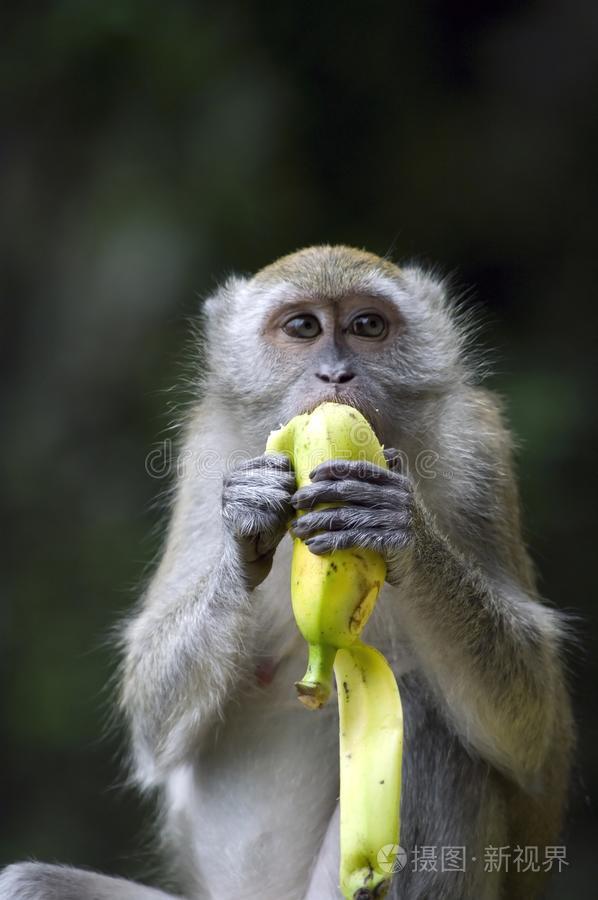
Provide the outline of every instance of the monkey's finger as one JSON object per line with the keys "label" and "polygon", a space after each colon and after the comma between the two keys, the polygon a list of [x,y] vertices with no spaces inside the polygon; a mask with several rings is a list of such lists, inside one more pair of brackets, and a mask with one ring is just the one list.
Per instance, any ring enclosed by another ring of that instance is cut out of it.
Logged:
{"label": "monkey's finger", "polygon": [[228,509],[223,510],[223,518],[233,533],[237,536],[245,539],[256,540],[260,537],[265,543],[277,541],[277,536],[283,536],[288,515],[283,511],[258,512],[245,507],[232,511]]}
{"label": "monkey's finger", "polygon": [[409,529],[397,529],[390,533],[377,529],[350,529],[352,530],[328,532],[314,536],[304,542],[310,551],[317,555],[325,554],[344,549],[369,549],[377,552],[384,556],[405,548],[409,540]]}
{"label": "monkey's finger", "polygon": [[292,493],[296,486],[295,476],[291,473],[276,469],[266,470],[252,470],[236,471],[226,476],[223,481],[223,492],[228,493],[235,491],[245,491],[254,494],[258,501],[264,492],[268,494],[272,491],[281,490]]}
{"label": "monkey's finger", "polygon": [[244,471],[251,471],[267,469],[275,469],[288,472],[292,470],[291,460],[286,454],[280,453],[269,453],[240,462],[235,466],[233,471],[243,472]]}
{"label": "monkey's finger", "polygon": [[412,493],[398,481],[391,485],[376,484],[355,480],[316,482],[305,486],[298,490],[291,498],[291,505],[297,509],[311,509],[317,504],[329,502],[342,502],[367,507],[395,509],[407,502]]}
{"label": "monkey's finger", "polygon": [[270,485],[268,490],[260,489],[254,484],[237,483],[225,486],[222,496],[223,510],[227,511],[236,508],[244,509],[248,511],[283,511],[290,508],[290,491],[284,488]]}
{"label": "monkey's finger", "polygon": [[388,466],[391,471],[401,473],[403,466],[403,454],[395,448],[383,448],[383,454]]}
{"label": "monkey's finger", "polygon": [[290,523],[291,530],[295,536],[303,539],[312,536],[317,532],[359,529],[372,529],[376,528],[390,531],[394,528],[403,527],[408,524],[409,517],[406,510],[373,509],[345,506],[307,513]]}
{"label": "monkey's finger", "polygon": [[350,460],[337,459],[324,462],[317,466],[310,474],[311,482],[351,479],[378,484],[394,484],[401,475],[365,460]]}

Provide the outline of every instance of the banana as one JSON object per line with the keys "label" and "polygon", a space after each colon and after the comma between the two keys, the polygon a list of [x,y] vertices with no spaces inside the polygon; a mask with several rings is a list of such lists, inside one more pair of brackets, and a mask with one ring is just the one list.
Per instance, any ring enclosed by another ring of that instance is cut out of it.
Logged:
{"label": "banana", "polygon": [[340,738],[340,885],[346,900],[364,900],[369,897],[382,898],[389,890],[399,837],[399,820],[403,731],[402,707],[395,678],[383,655],[377,650],[358,641],[351,648],[337,650],[334,666],[338,695]]}
{"label": "banana", "polygon": [[[301,540],[295,537],[291,573],[292,608],[299,628],[308,645],[308,668],[302,680],[296,683],[299,698],[308,708],[321,708],[331,693],[333,668],[337,687],[340,733],[340,884],[345,900],[364,900],[384,897],[390,886],[399,833],[403,721],[400,697],[395,678],[383,655],[358,639],[373,610],[387,570],[381,555],[369,550],[339,550],[325,556],[315,556]],[[330,459],[362,459],[387,467],[380,444],[364,417],[354,408],[327,402],[310,414],[298,416],[269,437],[266,450],[287,453],[293,462],[298,487],[308,484],[310,471],[320,463]]]}
{"label": "banana", "polygon": [[[351,646],[358,638],[373,609],[385,578],[386,566],[380,554],[369,550],[341,550],[327,556],[317,556],[297,537],[294,542],[291,576],[291,595],[294,614],[299,628],[308,645],[308,666],[303,679],[296,683],[299,698],[308,708],[320,708],[327,700],[331,691],[333,662],[338,648]],[[335,403],[323,403],[313,413],[296,416],[284,427],[270,434],[265,452],[275,451],[289,454],[294,467],[298,488],[310,482],[309,473],[319,464],[330,459],[365,460],[386,468],[386,463],[380,443],[364,417],[355,408]]]}

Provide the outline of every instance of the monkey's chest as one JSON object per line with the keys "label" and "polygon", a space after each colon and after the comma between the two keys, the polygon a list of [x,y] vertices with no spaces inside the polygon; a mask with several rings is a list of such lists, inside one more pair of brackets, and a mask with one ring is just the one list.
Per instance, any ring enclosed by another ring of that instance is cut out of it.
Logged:
{"label": "monkey's chest", "polygon": [[302,707],[292,694],[292,705],[266,704],[262,698],[255,696],[234,716],[229,717],[186,775],[171,805],[171,825],[184,838],[181,845],[183,859],[192,860],[191,872],[198,873],[214,898],[233,897],[242,900],[275,896],[281,900],[300,900],[304,895],[310,868],[317,854],[338,797],[338,723],[335,699],[317,714]]}

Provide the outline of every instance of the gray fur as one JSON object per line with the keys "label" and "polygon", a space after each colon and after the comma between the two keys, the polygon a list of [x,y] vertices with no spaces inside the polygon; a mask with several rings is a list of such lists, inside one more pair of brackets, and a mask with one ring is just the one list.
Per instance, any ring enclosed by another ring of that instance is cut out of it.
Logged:
{"label": "gray fur", "polygon": [[8,900],[177,900],[174,896],[152,888],[82,870],[76,870],[65,866],[49,865],[34,863],[23,863],[10,866],[0,873],[0,898]]}
{"label": "gray fur", "polygon": [[[318,553],[340,545],[375,547],[387,557],[389,578],[363,637],[384,652],[399,679],[406,712],[402,843],[407,851],[418,845],[467,845],[471,857],[488,845],[544,845],[558,841],[567,788],[573,729],[560,658],[563,629],[559,616],[540,601],[521,534],[510,439],[496,398],[478,385],[466,334],[439,281],[416,268],[401,269],[370,254],[344,247],[314,247],[286,257],[249,279],[231,279],[205,305],[203,396],[185,423],[182,451],[193,464],[181,467],[164,553],[149,588],[124,631],[122,706],[131,727],[133,777],[143,789],[160,791],[164,810],[164,840],[188,900],[332,900],[337,897],[338,724],[333,701],[317,714],[306,710],[295,700],[293,682],[303,674],[306,650],[293,621],[289,600],[290,539],[282,534],[295,509],[335,498],[346,503],[342,510],[309,511],[293,525]],[[388,472],[373,467],[327,464],[315,473],[314,483],[296,495],[287,463],[262,457],[268,431],[328,399],[359,407],[400,462]],[[541,876],[486,875],[478,864],[463,874],[402,871],[395,878],[392,896],[403,900],[534,899],[541,888]],[[394,311],[392,338],[371,347],[349,338],[342,319],[347,302],[359,298]],[[317,310],[326,326],[316,342],[289,344],[272,324],[292,304]],[[55,900],[56,889],[39,869],[37,900]],[[0,882],[0,900],[16,898],[6,874]],[[433,470],[421,476],[421,458],[434,461]],[[137,897],[115,887],[114,900]],[[80,900],[104,896],[81,888]]]}

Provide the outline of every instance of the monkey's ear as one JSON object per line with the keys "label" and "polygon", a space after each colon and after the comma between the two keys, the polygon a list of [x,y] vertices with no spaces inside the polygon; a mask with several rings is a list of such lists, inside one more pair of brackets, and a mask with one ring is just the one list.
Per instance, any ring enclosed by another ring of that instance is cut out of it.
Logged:
{"label": "monkey's ear", "polygon": [[448,294],[446,280],[437,272],[432,269],[427,269],[418,265],[408,265],[400,269],[406,285],[414,297],[434,308],[444,309],[448,302]]}
{"label": "monkey's ear", "polygon": [[249,279],[237,276],[229,276],[223,284],[212,294],[205,298],[202,298],[200,309],[203,315],[209,319],[213,317],[219,317],[230,311],[237,302],[243,293]]}

